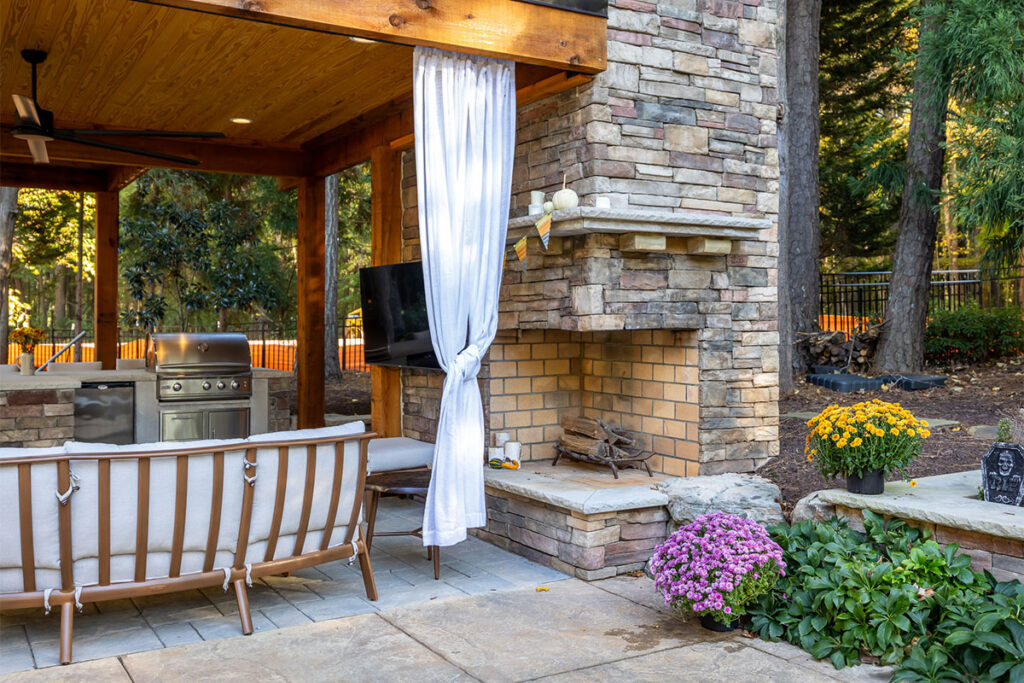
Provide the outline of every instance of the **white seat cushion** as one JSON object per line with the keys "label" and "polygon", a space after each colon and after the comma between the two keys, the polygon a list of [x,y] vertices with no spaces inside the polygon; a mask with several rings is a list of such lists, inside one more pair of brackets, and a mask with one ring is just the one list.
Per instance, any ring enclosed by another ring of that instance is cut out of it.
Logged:
{"label": "white seat cushion", "polygon": [[432,466],[434,451],[434,444],[429,443],[406,437],[389,437],[370,440],[368,447],[368,473],[408,469]]}

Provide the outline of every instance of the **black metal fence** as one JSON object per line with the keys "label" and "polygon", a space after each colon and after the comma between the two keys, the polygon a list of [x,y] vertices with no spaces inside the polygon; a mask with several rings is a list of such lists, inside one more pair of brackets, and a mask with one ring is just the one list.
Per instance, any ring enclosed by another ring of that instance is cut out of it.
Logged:
{"label": "black metal fence", "polygon": [[[887,271],[821,274],[820,286],[819,324],[823,330],[838,330],[849,331],[859,324],[885,318],[891,272]],[[1015,266],[984,275],[978,269],[933,271],[929,291],[929,310],[945,309],[954,310],[972,302],[987,308],[1015,305],[1024,307],[1024,266]]]}
{"label": "black metal fence", "polygon": [[[291,371],[294,367],[297,347],[297,331],[295,327],[280,326],[269,323],[251,323],[229,326],[229,331],[246,333],[249,343],[253,367]],[[363,330],[361,317],[339,320],[340,334],[338,353],[341,370],[369,372],[363,353]],[[143,359],[146,353],[144,332],[131,329],[118,329],[118,357],[124,359]],[[75,332],[51,329],[46,340],[35,347],[35,365],[40,365],[75,337]],[[81,341],[81,362],[95,361],[94,332],[89,328]],[[160,331],[171,332],[216,332],[216,326],[186,326],[184,330],[179,326],[163,326]],[[75,358],[75,347],[71,346],[53,362],[72,362]],[[16,362],[20,349],[14,344],[10,344],[8,363]]]}

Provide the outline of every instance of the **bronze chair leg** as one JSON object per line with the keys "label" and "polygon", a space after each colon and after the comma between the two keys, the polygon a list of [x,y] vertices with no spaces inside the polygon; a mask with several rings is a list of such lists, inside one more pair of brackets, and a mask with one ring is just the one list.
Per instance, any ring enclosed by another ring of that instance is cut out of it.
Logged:
{"label": "bronze chair leg", "polygon": [[[359,559],[360,567],[364,582],[367,598],[372,601],[376,601],[378,596],[369,555],[369,545],[364,540],[363,544],[363,551],[359,553]],[[362,542],[363,536],[361,527],[359,530],[359,537]]]}
{"label": "bronze chair leg", "polygon": [[439,564],[440,550],[439,546],[431,546],[432,550],[432,554],[434,574],[435,580],[439,580]]}
{"label": "bronze chair leg", "polygon": [[71,663],[72,659],[72,635],[74,607],[74,602],[66,602],[61,604],[60,642],[59,647],[60,664],[65,665]]}
{"label": "bronze chair leg", "polygon": [[254,631],[245,582],[244,579],[238,579],[232,583],[235,589],[242,629],[244,635],[251,635]]}
{"label": "bronze chair leg", "polygon": [[367,489],[365,498],[366,502],[367,530],[365,540],[365,545],[368,553],[371,547],[380,495],[378,491],[371,489]]}

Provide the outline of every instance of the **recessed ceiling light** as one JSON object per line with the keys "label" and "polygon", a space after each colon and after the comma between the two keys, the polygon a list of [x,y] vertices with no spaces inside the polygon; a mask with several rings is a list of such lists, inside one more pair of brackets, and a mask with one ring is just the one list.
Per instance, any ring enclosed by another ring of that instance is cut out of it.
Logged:
{"label": "recessed ceiling light", "polygon": [[234,117],[229,119],[231,123],[246,125],[244,124],[249,124],[253,121],[251,119],[240,117]]}
{"label": "recessed ceiling light", "polygon": [[368,38],[357,36],[349,36],[349,39],[354,42],[364,44],[373,44],[377,42],[377,41]]}

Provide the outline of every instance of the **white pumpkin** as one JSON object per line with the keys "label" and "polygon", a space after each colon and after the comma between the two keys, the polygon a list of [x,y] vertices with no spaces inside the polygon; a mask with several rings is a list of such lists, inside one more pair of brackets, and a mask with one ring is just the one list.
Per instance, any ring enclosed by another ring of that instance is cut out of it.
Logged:
{"label": "white pumpkin", "polygon": [[563,174],[563,189],[555,192],[552,198],[553,206],[555,210],[574,208],[579,205],[579,196],[571,189],[566,188],[566,178]]}
{"label": "white pumpkin", "polygon": [[542,208],[545,213],[551,213],[554,209],[554,205],[552,201],[545,201]]}

